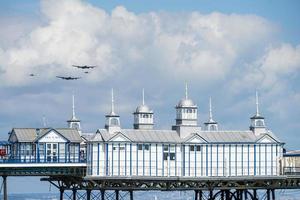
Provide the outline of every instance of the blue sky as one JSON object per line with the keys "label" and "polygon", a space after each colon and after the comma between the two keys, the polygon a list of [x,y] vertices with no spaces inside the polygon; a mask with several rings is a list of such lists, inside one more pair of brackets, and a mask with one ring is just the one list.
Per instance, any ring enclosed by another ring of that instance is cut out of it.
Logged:
{"label": "blue sky", "polygon": [[[300,5],[299,1],[205,1],[111,1],[0,1],[0,137],[5,140],[12,127],[33,127],[42,126],[43,115],[46,119],[49,127],[64,127],[71,116],[71,95],[75,92],[77,117],[81,119],[84,131],[91,132],[104,126],[104,116],[109,110],[110,88],[115,88],[116,110],[121,116],[122,127],[131,128],[133,119],[132,112],[141,102],[141,90],[145,88],[146,103],[154,110],[156,128],[170,128],[175,121],[175,105],[184,95],[184,82],[189,84],[189,96],[199,106],[199,125],[208,120],[208,98],[212,96],[214,117],[222,129],[230,129],[247,130],[250,123],[249,118],[255,113],[255,90],[259,90],[261,114],[266,117],[266,124],[286,145],[287,149],[300,149],[300,142],[298,132],[300,128],[300,92],[299,81],[300,59]],[[71,64],[88,64],[100,66],[88,75],[72,68]],[[83,76],[79,81],[68,82],[57,80],[55,75]],[[36,185],[36,191],[48,191],[48,184],[39,184],[34,177],[29,181]],[[19,187],[14,192],[20,192],[29,188]],[[15,177],[10,183],[9,187],[17,183]],[[29,73],[36,73],[37,77],[29,78]]]}

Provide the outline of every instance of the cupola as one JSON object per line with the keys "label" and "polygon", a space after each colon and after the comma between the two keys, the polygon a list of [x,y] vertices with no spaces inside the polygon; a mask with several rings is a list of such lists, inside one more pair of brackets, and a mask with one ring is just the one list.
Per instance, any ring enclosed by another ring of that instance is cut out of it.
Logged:
{"label": "cupola", "polygon": [[76,118],[75,111],[75,98],[73,94],[72,96],[72,115],[71,119],[67,121],[69,129],[70,128],[74,128],[78,130],[79,131],[81,131],[81,127],[80,120]]}
{"label": "cupola", "polygon": [[106,118],[106,122],[105,127],[109,133],[113,133],[120,132],[121,128],[120,127],[120,116],[115,113],[114,108],[114,97],[113,88],[111,91],[111,110],[109,114],[105,116]]}
{"label": "cupola", "polygon": [[250,119],[251,121],[250,130],[253,131],[254,134],[258,136],[259,135],[263,133],[266,133],[267,131],[265,124],[265,119],[264,117],[260,115],[259,109],[259,105],[258,94],[256,91],[256,114],[252,117]]}
{"label": "cupola", "polygon": [[154,122],[153,117],[153,112],[146,104],[145,106],[144,90],[143,88],[142,93],[142,105],[141,105],[137,107],[135,112],[133,113],[134,117],[134,126],[133,124],[134,129],[153,129]]}
{"label": "cupola", "polygon": [[175,108],[176,108],[176,125],[179,126],[197,126],[197,105],[194,104],[192,100],[188,98],[188,88],[186,83],[185,90],[185,98],[179,101],[179,102]]}
{"label": "cupola", "polygon": [[212,109],[211,97],[209,100],[209,119],[208,121],[204,123],[205,127],[205,130],[210,131],[218,131],[218,124],[217,122],[213,120]]}

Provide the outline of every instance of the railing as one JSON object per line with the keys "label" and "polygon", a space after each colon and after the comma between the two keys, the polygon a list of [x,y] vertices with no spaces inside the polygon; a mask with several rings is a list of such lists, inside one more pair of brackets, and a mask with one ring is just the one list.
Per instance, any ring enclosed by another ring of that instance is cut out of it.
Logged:
{"label": "railing", "polygon": [[21,163],[19,164],[36,163],[86,163],[86,159],[79,158],[61,159],[52,160],[42,159],[38,159],[33,157],[29,158],[13,158],[3,157],[1,158],[0,159],[0,165],[4,163],[10,164],[14,164]]}
{"label": "railing", "polygon": [[286,175],[300,175],[300,167],[284,167],[283,170],[283,174]]}

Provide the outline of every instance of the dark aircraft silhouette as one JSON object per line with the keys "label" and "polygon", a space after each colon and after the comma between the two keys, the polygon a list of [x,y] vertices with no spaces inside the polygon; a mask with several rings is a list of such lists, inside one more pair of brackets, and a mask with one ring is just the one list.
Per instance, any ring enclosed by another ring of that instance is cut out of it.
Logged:
{"label": "dark aircraft silhouette", "polygon": [[76,80],[82,78],[80,77],[69,77],[59,76],[55,76],[58,78],[65,80]]}
{"label": "dark aircraft silhouette", "polygon": [[89,72],[90,71],[85,71],[84,73],[88,74]]}
{"label": "dark aircraft silhouette", "polygon": [[85,65],[81,66],[77,65],[71,65],[74,67],[81,69],[92,69],[96,67],[98,66],[89,66]]}
{"label": "dark aircraft silhouette", "polygon": [[32,73],[28,75],[32,77],[36,75]]}

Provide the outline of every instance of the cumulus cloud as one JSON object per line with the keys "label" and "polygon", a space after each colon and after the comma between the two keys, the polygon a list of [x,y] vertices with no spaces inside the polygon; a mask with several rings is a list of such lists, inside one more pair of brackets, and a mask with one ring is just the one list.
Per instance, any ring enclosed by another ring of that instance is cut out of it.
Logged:
{"label": "cumulus cloud", "polygon": [[291,80],[299,75],[300,65],[300,45],[293,46],[293,45],[285,43],[281,44],[276,46],[266,48],[265,53],[254,61],[244,66],[242,70],[237,73],[237,78],[230,82],[231,86],[230,88],[235,91],[241,91],[244,89],[254,89],[254,88],[263,90],[273,94],[283,93],[287,88]]}
{"label": "cumulus cloud", "polygon": [[54,81],[56,75],[78,75],[79,71],[72,69],[71,64],[83,64],[100,66],[87,76],[83,80],[90,82],[97,82],[117,74],[128,72],[134,72],[139,68],[148,68],[158,73],[165,74],[179,78],[186,77],[199,81],[206,81],[222,79],[231,73],[233,66],[244,56],[259,46],[265,45],[276,28],[268,21],[263,18],[253,15],[224,14],[220,13],[202,14],[198,12],[186,13],[155,12],[136,14],[121,6],[115,8],[109,13],[102,9],[81,1],[60,1],[50,0],[41,2],[41,13],[45,20],[41,25],[36,27],[28,34],[19,38],[13,45],[5,49],[0,47],[0,77],[7,86],[15,86],[33,83],[27,76],[30,72],[39,74],[39,83]]}

